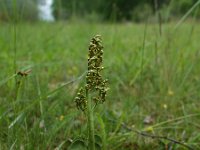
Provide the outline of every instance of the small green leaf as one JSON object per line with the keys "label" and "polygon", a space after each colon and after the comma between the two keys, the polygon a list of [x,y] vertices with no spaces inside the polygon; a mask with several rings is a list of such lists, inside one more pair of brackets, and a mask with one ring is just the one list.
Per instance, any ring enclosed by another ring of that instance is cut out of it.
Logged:
{"label": "small green leaf", "polygon": [[102,150],[102,139],[99,135],[95,135],[95,149],[98,150]]}
{"label": "small green leaf", "polygon": [[77,140],[73,142],[68,149],[71,150],[87,150],[87,147],[84,141],[80,140]]}
{"label": "small green leaf", "polygon": [[102,139],[99,135],[95,135],[95,143],[99,145],[102,145]]}
{"label": "small green leaf", "polygon": [[102,146],[99,144],[95,142],[95,150],[102,150]]}

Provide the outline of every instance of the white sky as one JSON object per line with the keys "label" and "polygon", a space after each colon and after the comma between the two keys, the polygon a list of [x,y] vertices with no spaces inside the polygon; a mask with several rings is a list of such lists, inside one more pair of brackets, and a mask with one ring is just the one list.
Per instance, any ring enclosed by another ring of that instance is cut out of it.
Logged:
{"label": "white sky", "polygon": [[52,7],[51,7],[53,3],[53,0],[41,0],[41,2],[38,7],[39,11],[39,17],[43,20],[50,21],[54,21],[54,18],[52,12]]}

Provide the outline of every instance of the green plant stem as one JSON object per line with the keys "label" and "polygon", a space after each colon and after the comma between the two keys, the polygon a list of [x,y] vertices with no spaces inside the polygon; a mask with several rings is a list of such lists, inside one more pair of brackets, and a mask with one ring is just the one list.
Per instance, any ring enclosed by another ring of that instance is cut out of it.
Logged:
{"label": "green plant stem", "polygon": [[89,134],[88,144],[89,150],[95,150],[95,145],[94,130],[94,122],[93,113],[92,104],[92,100],[88,93],[88,91],[86,91],[87,105],[87,113],[88,129],[88,136]]}

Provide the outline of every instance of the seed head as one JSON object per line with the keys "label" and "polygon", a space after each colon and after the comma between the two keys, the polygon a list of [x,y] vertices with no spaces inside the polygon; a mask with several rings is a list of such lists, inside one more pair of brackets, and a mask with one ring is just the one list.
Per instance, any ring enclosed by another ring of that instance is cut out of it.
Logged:
{"label": "seed head", "polygon": [[78,109],[80,109],[84,111],[86,108],[86,93],[91,92],[91,91],[96,93],[94,97],[92,97],[93,100],[96,104],[100,102],[102,103],[105,101],[107,90],[108,90],[107,85],[108,80],[106,78],[105,81],[102,77],[101,72],[104,68],[103,66],[102,68],[103,58],[103,49],[101,37],[100,35],[96,35],[96,36],[92,38],[89,45],[88,60],[88,71],[86,77],[86,84],[84,90],[82,87],[79,91],[76,98],[75,99],[76,104]]}

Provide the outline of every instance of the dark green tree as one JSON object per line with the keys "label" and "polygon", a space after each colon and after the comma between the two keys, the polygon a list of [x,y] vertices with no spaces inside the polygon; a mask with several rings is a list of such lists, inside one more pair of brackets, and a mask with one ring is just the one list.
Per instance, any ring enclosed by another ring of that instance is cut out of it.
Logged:
{"label": "dark green tree", "polygon": [[37,20],[38,16],[37,1],[35,0],[0,0],[0,20],[9,21],[13,21],[26,20],[33,21]]}
{"label": "dark green tree", "polygon": [[181,14],[182,15],[183,14],[193,6],[196,1],[197,0],[183,0],[179,1],[175,0],[94,0],[86,0],[82,1],[78,0],[55,0],[54,3],[54,14],[56,18],[65,19],[69,19],[72,17],[82,18],[93,13],[97,14],[98,19],[103,20],[110,21],[137,20],[135,21],[140,20],[152,15],[156,14],[156,12],[162,9],[164,5],[166,9],[166,6],[170,5],[171,14],[174,16]]}

